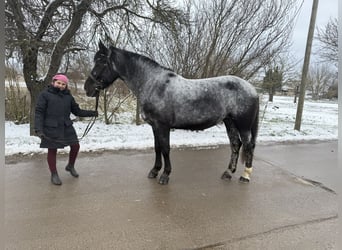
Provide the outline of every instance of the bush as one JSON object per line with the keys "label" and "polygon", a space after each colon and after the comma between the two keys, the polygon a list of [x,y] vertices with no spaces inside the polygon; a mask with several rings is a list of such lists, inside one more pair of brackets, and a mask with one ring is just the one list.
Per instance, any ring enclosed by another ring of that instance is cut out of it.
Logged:
{"label": "bush", "polygon": [[20,124],[29,123],[30,103],[28,92],[26,91],[26,87],[21,87],[18,82],[19,81],[9,81],[7,86],[6,87],[5,91],[6,96],[5,101],[5,119],[8,120],[12,121],[17,124]]}
{"label": "bush", "polygon": [[331,99],[337,99],[338,97],[338,84],[333,84],[335,85],[330,86],[326,94],[326,98]]}

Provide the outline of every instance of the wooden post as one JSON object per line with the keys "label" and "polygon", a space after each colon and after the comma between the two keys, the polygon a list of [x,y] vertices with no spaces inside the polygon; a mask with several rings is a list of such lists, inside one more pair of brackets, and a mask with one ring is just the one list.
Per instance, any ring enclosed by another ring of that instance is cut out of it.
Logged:
{"label": "wooden post", "polygon": [[313,38],[316,19],[317,13],[318,4],[319,0],[313,0],[313,4],[312,9],[310,23],[307,40],[305,54],[301,80],[299,97],[296,116],[295,125],[294,129],[300,131],[302,116],[304,103],[306,88],[307,77],[310,61],[311,50]]}

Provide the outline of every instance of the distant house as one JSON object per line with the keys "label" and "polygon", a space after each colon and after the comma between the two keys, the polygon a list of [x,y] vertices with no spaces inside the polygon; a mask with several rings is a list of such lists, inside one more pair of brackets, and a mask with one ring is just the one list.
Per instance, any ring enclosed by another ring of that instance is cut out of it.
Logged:
{"label": "distant house", "polygon": [[281,94],[286,96],[289,95],[290,95],[290,96],[295,94],[295,88],[292,87],[288,85],[283,85],[281,88]]}

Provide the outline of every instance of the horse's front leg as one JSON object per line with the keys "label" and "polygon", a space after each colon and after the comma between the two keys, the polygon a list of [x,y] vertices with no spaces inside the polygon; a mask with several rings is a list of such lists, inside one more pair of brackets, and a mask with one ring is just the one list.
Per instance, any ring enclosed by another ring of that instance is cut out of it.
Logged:
{"label": "horse's front leg", "polygon": [[164,170],[162,174],[159,179],[159,184],[164,185],[168,184],[169,180],[169,176],[171,172],[170,154],[170,147],[168,143],[167,146],[166,144],[162,150],[162,154],[164,159]]}
{"label": "horse's front leg", "polygon": [[154,136],[154,140],[155,156],[155,161],[154,166],[150,171],[148,175],[148,178],[155,178],[157,177],[159,172],[162,167],[162,161],[161,156],[162,158],[161,149],[161,148],[159,140],[159,132],[158,134],[156,128],[152,127]]}
{"label": "horse's front leg", "polygon": [[161,167],[162,166],[160,153],[161,153],[164,159],[164,170],[162,174],[159,179],[159,184],[164,185],[168,184],[169,178],[170,172],[171,174],[170,152],[170,128],[162,125],[161,124],[157,124],[157,125],[153,127],[153,129],[155,140],[156,162],[154,167],[150,172],[149,176],[151,175],[154,179],[156,172],[157,174]]}

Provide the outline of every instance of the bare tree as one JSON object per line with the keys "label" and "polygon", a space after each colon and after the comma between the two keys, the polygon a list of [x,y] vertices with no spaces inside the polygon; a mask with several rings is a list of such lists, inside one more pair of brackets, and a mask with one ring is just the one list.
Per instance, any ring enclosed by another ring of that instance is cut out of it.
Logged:
{"label": "bare tree", "polygon": [[[49,2],[47,1],[36,1],[32,0],[26,1],[11,0],[6,2],[6,28],[7,38],[6,43],[8,51],[16,50],[20,51],[23,68],[24,79],[31,96],[31,127],[30,132],[33,134],[34,109],[37,95],[59,69],[64,54],[73,37],[81,25],[83,17],[90,6],[91,0],[78,1],[78,5],[72,1],[66,1],[58,0]],[[46,73],[43,77],[38,75],[38,60],[43,54],[50,58]]]}
{"label": "bare tree", "polygon": [[326,98],[331,99],[337,99],[338,97],[338,82],[336,77],[334,81],[334,82],[328,89],[326,96]]}
{"label": "bare tree", "polygon": [[263,89],[267,91],[269,95],[269,102],[273,102],[273,97],[276,91],[281,89],[283,80],[283,74],[279,68],[280,67],[276,67],[273,69],[268,69],[263,80],[263,84],[262,85]]}
{"label": "bare tree", "polygon": [[[133,0],[110,1],[106,0],[50,0],[5,0],[5,10],[6,54],[7,58],[11,57],[16,53],[20,54],[18,58],[22,61],[24,78],[31,97],[30,128],[31,136],[33,133],[34,109],[38,93],[49,83],[52,76],[57,72],[66,72],[69,65],[65,56],[71,53],[90,48],[92,42],[97,43],[98,36],[104,35],[111,37],[114,28],[117,36],[124,32],[126,39],[131,33],[139,34],[140,20],[148,20],[169,28],[177,21],[176,17],[180,12],[165,1]],[[46,60],[43,67],[39,69],[39,63],[42,59]],[[99,35],[89,33],[89,31],[99,32]],[[168,23],[169,17],[171,21]]]}
{"label": "bare tree", "polygon": [[334,63],[337,67],[338,63],[338,21],[336,17],[335,19],[331,19],[328,23],[324,28],[318,29],[316,38],[320,43],[318,53],[322,59],[326,62]]}
{"label": "bare tree", "polygon": [[[193,1],[185,0],[184,7],[187,13],[187,20],[180,29],[173,32],[146,33],[146,41],[150,42],[148,46],[150,55],[186,77],[197,78],[228,74],[234,74],[249,79],[257,75],[259,71],[288,49],[291,34],[295,18],[298,13],[298,6],[297,1],[267,0],[231,0]],[[160,38],[155,41],[155,37]]]}
{"label": "bare tree", "polygon": [[327,93],[330,87],[334,85],[336,79],[335,75],[332,71],[327,65],[321,64],[317,64],[311,68],[309,72],[307,85],[307,89],[310,90],[313,99],[319,99],[326,96]]}

